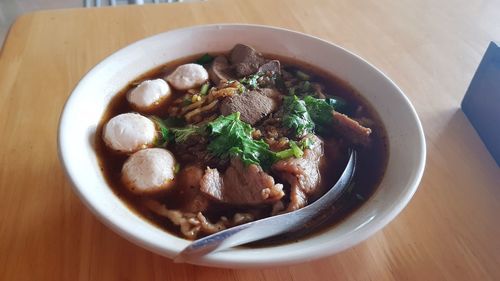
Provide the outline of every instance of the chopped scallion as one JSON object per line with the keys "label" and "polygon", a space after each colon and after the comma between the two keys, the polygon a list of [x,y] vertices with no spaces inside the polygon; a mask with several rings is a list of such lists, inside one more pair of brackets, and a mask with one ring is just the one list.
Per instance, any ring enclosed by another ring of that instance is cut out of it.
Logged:
{"label": "chopped scallion", "polygon": [[205,96],[208,92],[209,88],[209,84],[208,83],[204,83],[206,84],[203,84],[201,88],[199,93],[201,97],[202,96]]}
{"label": "chopped scallion", "polygon": [[303,152],[298,146],[295,141],[290,141],[290,146],[292,150],[293,154],[296,158],[301,158],[303,156]]}
{"label": "chopped scallion", "polygon": [[291,157],[300,158],[303,156],[303,150],[299,147],[295,141],[290,141],[289,144],[290,144],[290,148],[275,153],[275,155],[277,158],[278,159],[286,159]]}

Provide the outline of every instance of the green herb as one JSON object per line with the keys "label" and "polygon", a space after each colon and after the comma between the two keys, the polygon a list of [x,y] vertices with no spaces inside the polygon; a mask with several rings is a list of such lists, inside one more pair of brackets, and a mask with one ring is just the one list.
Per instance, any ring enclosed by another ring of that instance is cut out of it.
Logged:
{"label": "green herb", "polygon": [[305,96],[304,100],[307,110],[316,126],[319,131],[324,131],[326,127],[331,125],[332,120],[332,111],[334,108],[324,100],[315,98],[310,96]]}
{"label": "green herb", "polygon": [[275,153],[276,157],[281,160],[281,159],[285,159],[289,158],[293,156],[296,158],[301,158],[303,155],[303,149],[300,148],[295,141],[289,141],[290,147],[291,148],[278,152]]}
{"label": "green herb", "polygon": [[188,126],[181,128],[173,128],[169,129],[173,132],[174,136],[174,139],[176,143],[184,142],[188,139],[193,135],[200,135],[204,134],[205,128],[206,127],[202,126],[188,125]]}
{"label": "green herb", "polygon": [[203,84],[201,88],[199,93],[201,96],[205,96],[208,92],[209,88],[209,83],[204,83],[206,84]]}
{"label": "green herb", "polygon": [[339,97],[335,97],[333,98],[329,98],[325,99],[325,102],[331,106],[337,111],[342,112],[340,113],[348,114],[351,110],[351,109],[348,104],[343,98]]}
{"label": "green herb", "polygon": [[318,99],[311,96],[305,96],[304,100],[307,110],[309,113],[319,132],[325,132],[327,128],[331,124],[332,120],[332,110],[343,111],[347,109],[347,104],[344,99],[338,98]]}
{"label": "green herb", "polygon": [[290,141],[290,146],[292,150],[293,154],[296,158],[301,158],[303,155],[303,150],[297,145],[295,141]]}
{"label": "green herb", "polygon": [[240,83],[247,87],[251,89],[255,89],[259,87],[259,83],[258,80],[260,78],[265,74],[261,72],[257,72],[257,73],[247,76],[240,80]]}
{"label": "green herb", "polygon": [[290,158],[290,157],[294,156],[293,152],[291,148],[289,148],[275,153],[276,157],[280,160]]}
{"label": "green herb", "polygon": [[297,98],[297,96],[285,96],[284,99],[283,108],[284,112],[283,121],[284,126],[288,128],[293,130],[296,137],[300,137],[306,134],[313,132],[314,128],[314,124],[307,110],[305,102]]}
{"label": "green herb", "polygon": [[160,133],[160,137],[157,139],[156,144],[158,146],[165,147],[168,142],[173,140],[173,136],[171,132],[160,118],[155,116],[150,116],[149,120],[152,120],[155,124]]}
{"label": "green herb", "polygon": [[231,157],[239,157],[245,165],[255,164],[267,169],[275,162],[276,157],[272,151],[270,151],[268,144],[261,140],[254,140],[251,135],[252,128],[249,124],[245,123],[239,119],[241,113],[237,112],[227,116],[222,116],[211,122],[208,125],[210,136],[213,137],[208,146],[208,151],[221,159],[228,159]]}
{"label": "green herb", "polygon": [[174,166],[174,174],[177,174],[180,170],[180,164],[178,163],[177,162]]}
{"label": "green herb", "polygon": [[312,147],[313,143],[313,141],[311,139],[311,135],[309,135],[302,139],[302,140],[300,144],[300,148],[303,150],[307,149]]}
{"label": "green herb", "polygon": [[196,64],[204,65],[210,63],[214,60],[214,57],[207,53],[206,53],[195,61]]}
{"label": "green herb", "polygon": [[245,87],[240,83],[239,82],[237,86],[238,92],[239,94],[243,94],[245,90]]}
{"label": "green herb", "polygon": [[307,74],[300,70],[297,70],[296,72],[296,76],[301,80],[307,81],[311,79],[311,76],[308,74]]}
{"label": "green herb", "polygon": [[311,147],[313,143],[310,137],[310,135],[304,137],[298,145],[295,141],[290,141],[289,144],[290,144],[290,148],[275,153],[276,158],[279,160],[286,159],[292,157],[299,158],[303,157],[303,151],[306,149],[311,148]]}

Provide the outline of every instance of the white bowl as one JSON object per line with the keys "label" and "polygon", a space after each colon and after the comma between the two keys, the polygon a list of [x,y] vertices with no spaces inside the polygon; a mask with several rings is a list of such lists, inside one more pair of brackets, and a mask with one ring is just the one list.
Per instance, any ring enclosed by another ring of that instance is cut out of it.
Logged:
{"label": "white bowl", "polygon": [[208,255],[198,263],[204,265],[222,267],[246,267],[280,265],[306,261],[334,254],[361,242],[390,222],[406,205],[416,190],[424,170],[426,150],[423,132],[419,119],[409,100],[395,84],[380,71],[361,58],[336,45],[308,35],[279,28],[251,25],[229,24],[190,27],[171,31],[143,39],[120,50],[105,59],[86,74],[68,99],[61,116],[58,135],[59,147],[59,156],[74,187],[75,191],[92,212],[108,226],[133,243],[164,256],[172,258],[188,245],[188,241],[167,233],[134,213],[113,192],[108,186],[99,167],[93,144],[96,128],[112,97],[130,82],[145,72],[173,60],[195,54],[226,51],[236,43],[248,44],[265,53],[276,54],[301,60],[334,74],[352,85],[376,108],[386,127],[388,134],[390,155],[387,170],[379,187],[373,196],[349,217],[327,231],[296,243],[252,249],[236,248]]}

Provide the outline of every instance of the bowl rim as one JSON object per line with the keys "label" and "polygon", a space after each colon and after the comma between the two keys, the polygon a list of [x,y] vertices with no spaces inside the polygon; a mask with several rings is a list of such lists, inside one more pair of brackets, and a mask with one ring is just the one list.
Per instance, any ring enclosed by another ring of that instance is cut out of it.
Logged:
{"label": "bowl rim", "polygon": [[[399,214],[409,202],[418,188],[424,172],[426,161],[426,144],[423,127],[414,107],[407,96],[403,92],[385,73],[358,55],[332,42],[301,32],[279,27],[255,24],[235,23],[191,25],[190,26],[169,30],[140,39],[119,49],[106,57],[85,73],[73,89],[66,101],[60,116],[57,136],[58,156],[66,176],[69,180],[73,190],[88,209],[102,222],[109,228],[134,244],[163,256],[172,257],[177,253],[133,233],[128,229],[122,227],[111,219],[104,213],[100,212],[83,191],[84,187],[72,177],[68,167],[70,159],[65,158],[63,137],[65,124],[71,103],[75,97],[74,93],[84,84],[86,79],[91,73],[96,72],[117,57],[138,45],[143,44],[147,41],[162,37],[169,33],[216,28],[240,28],[263,29],[278,32],[285,32],[312,39],[339,49],[346,54],[362,62],[389,82],[396,90],[410,110],[408,113],[416,122],[420,147],[417,147],[420,151],[418,162],[415,173],[413,173],[405,191],[400,196],[401,200],[392,205],[389,212],[382,217],[377,224],[371,224],[363,225],[363,229],[352,236],[339,247],[338,246],[333,250],[320,245],[321,251],[309,248],[304,253],[289,255],[282,255],[281,260],[269,260],[265,257],[240,259],[235,260],[230,251],[217,253],[209,255],[195,264],[229,268],[264,267],[297,263],[317,259],[343,251],[365,240],[383,228]],[[166,231],[165,234],[176,237]]]}

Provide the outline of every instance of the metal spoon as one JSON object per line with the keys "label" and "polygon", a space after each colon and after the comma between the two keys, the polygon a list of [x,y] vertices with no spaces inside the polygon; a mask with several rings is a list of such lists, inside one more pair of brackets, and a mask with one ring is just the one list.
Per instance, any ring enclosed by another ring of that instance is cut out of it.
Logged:
{"label": "metal spoon", "polygon": [[[237,226],[228,229],[197,240],[193,242],[177,255],[174,259],[175,262],[192,262],[209,253],[260,240],[280,234],[293,231],[303,227],[306,223],[310,224],[316,218],[315,224],[321,223],[332,214],[324,214],[341,195],[349,185],[355,173],[356,155],[356,151],[350,150],[349,160],[345,169],[341,176],[334,186],[325,194],[313,203],[305,207],[295,211],[262,219]],[[319,215],[321,217],[318,221]]]}

